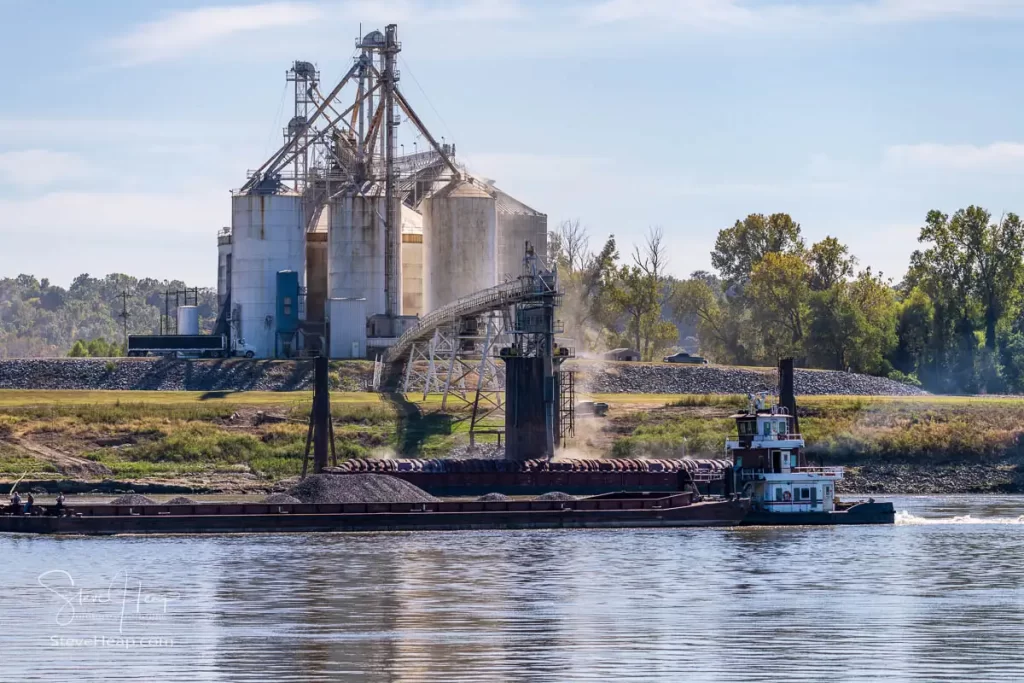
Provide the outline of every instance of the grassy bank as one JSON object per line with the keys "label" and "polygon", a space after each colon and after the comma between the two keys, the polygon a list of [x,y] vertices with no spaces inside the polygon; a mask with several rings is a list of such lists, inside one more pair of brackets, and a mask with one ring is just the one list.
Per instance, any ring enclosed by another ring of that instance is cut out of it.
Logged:
{"label": "grassy bank", "polygon": [[[300,472],[311,396],[308,392],[140,392],[0,391],[0,478],[12,479],[26,473],[32,478],[132,479],[192,481],[237,488],[254,487]],[[801,427],[814,460],[847,465],[870,486],[872,473],[897,465],[904,468],[985,467],[1011,481],[1019,476],[1024,458],[1024,399],[999,397],[853,397],[819,396],[801,398]],[[613,394],[593,397],[611,404],[608,418],[579,418],[573,455],[635,457],[722,456],[724,439],[735,429],[729,415],[746,404],[742,396]],[[361,392],[332,394],[338,454],[341,458],[394,454],[441,456],[466,439],[468,407],[453,415],[440,415],[438,397],[413,402]],[[972,488],[999,488],[981,481]]]}

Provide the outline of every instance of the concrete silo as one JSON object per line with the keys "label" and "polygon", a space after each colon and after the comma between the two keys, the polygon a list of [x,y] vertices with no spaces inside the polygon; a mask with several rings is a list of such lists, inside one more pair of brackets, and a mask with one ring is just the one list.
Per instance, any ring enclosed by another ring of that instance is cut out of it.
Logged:
{"label": "concrete silo", "polygon": [[385,258],[386,252],[384,215],[385,205],[383,193],[372,188],[362,193],[346,192],[329,203],[328,254],[328,299],[365,299],[366,316],[385,313]]}
{"label": "concrete silo", "polygon": [[402,316],[419,316],[424,314],[424,265],[423,242],[423,219],[419,212],[405,205],[401,205],[402,238],[401,259],[402,281]]}
{"label": "concrete silo", "polygon": [[424,310],[427,314],[439,307],[477,291],[494,285],[497,281],[497,220],[495,200],[485,189],[471,182],[456,180],[422,201],[424,252]]}
{"label": "concrete silo", "polygon": [[236,340],[245,340],[259,358],[275,357],[277,353],[277,272],[288,270],[301,274],[299,286],[305,287],[305,231],[301,196],[296,194],[271,194],[247,193],[233,195],[232,201],[231,264],[231,302],[232,334]]}
{"label": "concrete silo", "polygon": [[523,261],[525,253],[525,243],[529,242],[534,248],[536,253],[545,259],[547,250],[547,216],[520,202],[501,190],[492,187],[490,191],[494,192],[497,210],[497,240],[498,278],[499,282],[518,277],[523,273]]}
{"label": "concrete silo", "polygon": [[224,227],[217,234],[218,254],[218,277],[217,281],[218,311],[222,311],[227,302],[232,280],[232,235],[230,227]]}

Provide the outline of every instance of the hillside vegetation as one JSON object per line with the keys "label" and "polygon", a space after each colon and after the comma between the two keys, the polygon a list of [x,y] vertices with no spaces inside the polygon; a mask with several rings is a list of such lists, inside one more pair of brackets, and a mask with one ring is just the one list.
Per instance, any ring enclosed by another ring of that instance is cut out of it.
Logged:
{"label": "hillside vegetation", "polygon": [[[122,293],[127,292],[128,333],[150,334],[158,332],[164,307],[164,292],[187,289],[185,283],[147,278],[141,279],[121,274],[111,274],[101,278],[79,275],[67,289],[52,284],[46,279],[38,280],[33,275],[23,275],[0,279],[0,358],[67,356],[79,339],[87,343],[80,355],[97,355],[111,352],[108,342],[123,343],[123,319],[119,317],[123,309]],[[213,290],[201,288],[197,291],[201,326],[210,331],[217,316],[216,294]],[[105,340],[104,344],[93,344],[93,350],[88,349],[88,341]]]}

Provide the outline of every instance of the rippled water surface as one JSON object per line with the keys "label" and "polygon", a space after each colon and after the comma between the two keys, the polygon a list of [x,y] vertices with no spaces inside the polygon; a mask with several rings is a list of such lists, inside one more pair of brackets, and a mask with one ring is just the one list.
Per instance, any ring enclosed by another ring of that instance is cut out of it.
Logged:
{"label": "rippled water surface", "polygon": [[1024,680],[1024,497],[896,497],[899,524],[887,527],[783,528],[187,537],[41,538],[1,536],[0,681],[136,681],[502,681],[670,680],[703,681]]}

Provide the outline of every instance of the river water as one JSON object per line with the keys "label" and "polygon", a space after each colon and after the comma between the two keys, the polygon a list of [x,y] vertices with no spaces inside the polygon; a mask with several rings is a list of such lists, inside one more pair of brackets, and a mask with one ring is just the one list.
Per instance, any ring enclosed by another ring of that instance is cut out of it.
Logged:
{"label": "river water", "polygon": [[1024,497],[893,497],[899,514],[897,526],[871,527],[284,535],[197,537],[38,538],[1,536],[0,681],[96,681],[653,681],[1017,681],[1024,680]]}

